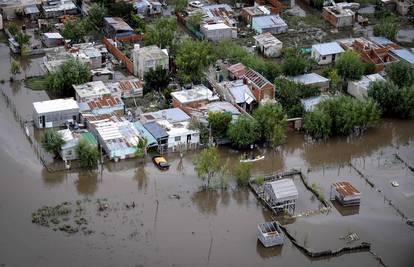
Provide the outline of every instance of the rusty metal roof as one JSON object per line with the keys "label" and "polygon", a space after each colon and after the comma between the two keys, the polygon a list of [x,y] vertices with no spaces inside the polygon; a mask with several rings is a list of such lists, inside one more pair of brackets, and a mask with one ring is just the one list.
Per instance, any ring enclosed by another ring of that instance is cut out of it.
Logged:
{"label": "rusty metal roof", "polygon": [[360,195],[360,191],[355,188],[352,184],[348,182],[343,181],[341,182],[332,183],[336,191],[343,197],[351,196],[355,196]]}

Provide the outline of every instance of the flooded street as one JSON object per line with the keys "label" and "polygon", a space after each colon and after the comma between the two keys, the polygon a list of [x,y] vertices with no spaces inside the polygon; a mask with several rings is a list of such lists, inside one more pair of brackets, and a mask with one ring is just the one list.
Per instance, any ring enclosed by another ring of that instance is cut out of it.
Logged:
{"label": "flooded street", "polygon": [[[286,238],[283,247],[266,249],[256,239],[257,224],[272,219],[272,214],[264,208],[249,189],[238,189],[232,182],[229,190],[209,192],[199,190],[202,184],[195,174],[192,161],[196,152],[186,153],[182,159],[176,154],[167,155],[172,167],[167,172],[160,172],[147,158],[144,164],[136,160],[130,160],[106,164],[103,169],[92,173],[75,171],[50,173],[44,169],[4,100],[0,96],[0,266],[351,266],[381,266],[373,254],[366,252],[351,253],[332,258],[314,260],[307,257]],[[255,163],[253,173],[257,175],[296,168],[301,170],[311,182],[316,184],[328,200],[332,181],[348,180],[362,192],[361,206],[357,209],[353,208],[344,209],[336,205],[326,214],[299,217],[286,227],[299,242],[315,250],[336,249],[348,245],[341,237],[349,233],[357,233],[361,241],[371,242],[373,251],[389,266],[412,266],[414,245],[414,227],[408,225],[396,208],[410,219],[414,219],[414,174],[406,165],[414,166],[414,121],[383,120],[377,127],[356,138],[334,138],[325,143],[312,143],[299,133],[288,132],[288,142],[276,151],[264,151],[266,159]],[[43,205],[53,206],[65,201],[74,203],[79,199],[83,204],[91,234],[78,233],[70,235],[31,223],[31,214]],[[5,82],[1,86],[14,101],[24,119],[31,119],[31,102],[49,98],[45,92],[26,89],[22,84]],[[294,179],[299,191],[298,213],[320,207],[320,203],[304,187],[300,180]],[[220,149],[222,158],[236,163],[241,154],[229,148]],[[106,199],[109,205],[109,213],[97,212],[97,199]],[[0,77],[9,77],[9,61],[0,61]],[[33,59],[26,69],[32,75],[39,71],[35,63],[42,59]],[[0,43],[0,57],[8,59],[8,47]],[[374,188],[366,182],[357,170],[374,182]],[[389,183],[396,180],[401,186],[395,189]],[[125,207],[132,202],[137,205],[133,208]],[[395,205],[391,207],[384,197]]]}

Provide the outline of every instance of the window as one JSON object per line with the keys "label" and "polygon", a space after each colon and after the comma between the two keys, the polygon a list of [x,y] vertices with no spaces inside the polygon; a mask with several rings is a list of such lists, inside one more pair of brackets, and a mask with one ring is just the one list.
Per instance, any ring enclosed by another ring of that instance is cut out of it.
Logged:
{"label": "window", "polygon": [[177,142],[181,141],[181,136],[176,136],[175,139],[176,143]]}
{"label": "window", "polygon": [[326,60],[326,56],[322,56],[322,60]]}

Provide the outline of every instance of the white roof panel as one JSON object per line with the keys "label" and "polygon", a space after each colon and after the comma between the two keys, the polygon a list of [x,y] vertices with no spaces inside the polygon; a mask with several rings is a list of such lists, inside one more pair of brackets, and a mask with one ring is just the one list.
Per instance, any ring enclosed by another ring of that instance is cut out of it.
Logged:
{"label": "white roof panel", "polygon": [[78,103],[72,98],[67,98],[69,99],[59,99],[44,101],[38,102],[34,102],[33,105],[34,108],[38,114],[54,112],[62,111],[66,110],[79,109]]}
{"label": "white roof panel", "polygon": [[292,179],[280,179],[282,180],[278,180],[270,182],[270,184],[275,195],[277,199],[290,199],[295,200],[293,199],[298,199],[298,192],[296,187]]}

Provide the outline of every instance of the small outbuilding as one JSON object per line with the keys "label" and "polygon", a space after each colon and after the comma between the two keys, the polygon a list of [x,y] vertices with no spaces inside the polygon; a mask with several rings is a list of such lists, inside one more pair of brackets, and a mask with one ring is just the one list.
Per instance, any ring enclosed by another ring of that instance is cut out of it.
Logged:
{"label": "small outbuilding", "polygon": [[210,40],[208,41],[216,42],[224,40],[229,40],[233,38],[233,28],[224,23],[216,23],[214,24],[203,24],[200,26],[200,30],[203,34],[205,39]]}
{"label": "small outbuilding", "polygon": [[45,46],[48,47],[53,47],[60,46],[64,44],[64,39],[62,35],[60,33],[56,32],[46,32],[48,33],[43,33],[42,38],[42,40]]}
{"label": "small outbuilding", "polygon": [[374,74],[363,76],[361,80],[357,81],[349,81],[347,90],[349,94],[360,100],[366,99],[368,96],[368,89],[371,83],[375,81],[385,81],[385,80],[381,75],[376,73],[377,74]]}
{"label": "small outbuilding", "polygon": [[87,131],[85,130],[74,132],[69,129],[59,130],[58,132],[62,137],[65,142],[65,144],[61,146],[60,151],[59,149],[59,154],[63,160],[73,160],[77,159],[76,151],[76,147],[80,140],[84,140],[85,141],[91,145],[96,147],[97,145],[97,141],[93,135]]}
{"label": "small outbuilding", "polygon": [[324,65],[334,63],[340,54],[345,52],[343,48],[336,42],[332,42],[328,43],[325,43],[312,45],[311,56],[318,64],[319,65]]}
{"label": "small outbuilding", "polygon": [[282,179],[269,182],[264,183],[264,197],[270,206],[277,211],[281,211],[286,210],[294,212],[295,208],[296,201],[299,195],[295,184],[292,179]]}
{"label": "small outbuilding", "polygon": [[269,32],[254,36],[256,46],[265,57],[280,57],[283,46],[283,43]]}
{"label": "small outbuilding", "polygon": [[67,123],[74,123],[79,121],[79,107],[77,102],[72,98],[66,99],[59,99],[37,102],[33,102],[33,117],[34,123],[37,128],[49,128],[58,127],[63,125]]}
{"label": "small outbuilding", "polygon": [[328,89],[330,80],[316,73],[307,73],[309,74],[304,74],[288,78],[290,80],[296,83],[305,85],[306,86],[318,88],[323,91]]}
{"label": "small outbuilding", "polygon": [[360,205],[361,195],[360,191],[354,187],[351,183],[344,181],[340,182],[337,182],[332,184],[331,189],[331,200],[336,199],[341,205],[346,206],[355,206]]}

